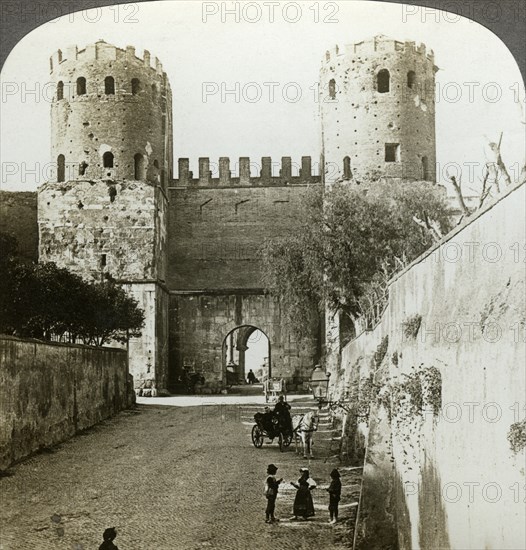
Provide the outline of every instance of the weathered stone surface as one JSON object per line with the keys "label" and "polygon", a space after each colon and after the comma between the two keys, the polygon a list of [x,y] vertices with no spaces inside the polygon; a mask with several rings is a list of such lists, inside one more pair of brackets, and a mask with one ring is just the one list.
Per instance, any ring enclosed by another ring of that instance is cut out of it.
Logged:
{"label": "weathered stone surface", "polygon": [[[518,497],[517,489],[525,484],[525,450],[515,453],[510,448],[507,436],[510,426],[524,418],[524,389],[526,385],[524,324],[525,296],[524,247],[526,185],[512,190],[448,235],[446,240],[418,259],[390,283],[388,306],[381,321],[373,332],[365,332],[346,346],[343,358],[374,356],[376,343],[387,333],[389,344],[382,368],[375,376],[376,383],[401,381],[415,369],[434,367],[440,372],[441,408],[435,415],[428,403],[425,412],[400,420],[398,408],[392,410],[392,421],[388,423],[385,408],[374,405],[371,410],[362,499],[357,527],[361,548],[399,547],[403,549],[420,548],[522,548],[526,539],[523,493]],[[417,334],[407,334],[403,324],[414,315],[422,316]],[[351,379],[353,369],[363,373],[364,361],[360,360],[345,366]],[[391,453],[394,461],[394,471],[390,465]]]}
{"label": "weathered stone surface", "polygon": [[2,336],[0,340],[0,415],[2,430],[0,434],[0,469],[5,469],[11,464],[42,448],[56,444],[116,413],[131,405],[126,352],[117,349],[57,344],[23,340]]}
{"label": "weathered stone surface", "polygon": [[315,326],[310,336],[298,341],[293,336],[292,327],[287,326],[282,319],[279,303],[275,298],[264,294],[249,294],[181,294],[173,293],[170,298],[170,363],[177,367],[169,371],[172,376],[179,376],[181,366],[186,365],[192,370],[203,374],[207,382],[220,382],[225,380],[226,354],[225,339],[232,330],[245,326],[257,327],[266,335],[270,342],[271,350],[271,376],[284,378],[291,383],[295,376],[307,380],[316,361],[317,347]]}
{"label": "weathered stone surface", "polygon": [[[414,42],[400,42],[381,35],[368,40],[328,51],[323,61],[320,76],[320,100],[322,123],[323,154],[326,165],[326,182],[350,178],[344,168],[344,157],[349,158],[349,171],[356,181],[373,180],[381,176],[417,180],[435,181],[435,73],[436,69],[432,52],[427,52],[424,45],[417,46]],[[378,73],[383,70],[389,71],[389,90],[380,94],[377,81]],[[386,144],[399,144],[399,150],[393,162],[386,161]],[[408,80],[410,71],[415,72],[415,80],[410,88]],[[422,166],[427,162],[427,172]]]}

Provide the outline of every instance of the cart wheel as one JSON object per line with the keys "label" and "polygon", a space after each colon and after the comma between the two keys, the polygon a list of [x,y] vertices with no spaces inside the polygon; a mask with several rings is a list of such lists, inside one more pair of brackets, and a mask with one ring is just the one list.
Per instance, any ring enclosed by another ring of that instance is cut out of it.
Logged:
{"label": "cart wheel", "polygon": [[252,439],[253,445],[257,448],[261,448],[263,444],[264,440],[264,437],[261,431],[257,425],[254,425],[252,429]]}

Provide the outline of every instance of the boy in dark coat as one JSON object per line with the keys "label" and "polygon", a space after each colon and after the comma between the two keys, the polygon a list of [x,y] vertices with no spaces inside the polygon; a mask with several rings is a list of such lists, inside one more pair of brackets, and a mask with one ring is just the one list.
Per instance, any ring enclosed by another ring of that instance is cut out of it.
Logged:
{"label": "boy in dark coat", "polygon": [[329,487],[326,489],[329,493],[329,508],[330,518],[329,523],[333,524],[337,522],[338,518],[338,506],[341,496],[341,483],[339,471],[337,469],[333,469],[330,474],[331,478],[331,482]]}
{"label": "boy in dark coat", "polygon": [[117,535],[116,528],[107,528],[103,534],[103,538],[104,542],[99,546],[99,550],[118,550],[118,548],[113,542]]}
{"label": "boy in dark coat", "polygon": [[265,523],[271,523],[279,521],[274,515],[275,507],[275,502],[277,497],[279,486],[282,481],[282,478],[277,480],[275,476],[278,469],[274,464],[270,464],[267,468],[267,472],[268,476],[265,485],[265,495],[267,499],[266,516]]}

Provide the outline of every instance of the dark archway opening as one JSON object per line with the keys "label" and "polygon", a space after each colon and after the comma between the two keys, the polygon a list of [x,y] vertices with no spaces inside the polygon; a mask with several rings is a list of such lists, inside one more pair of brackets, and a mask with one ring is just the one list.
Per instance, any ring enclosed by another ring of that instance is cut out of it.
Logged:
{"label": "dark archway opening", "polygon": [[252,371],[258,383],[262,384],[267,378],[271,377],[272,366],[271,361],[271,342],[265,333],[257,327],[250,325],[242,325],[229,332],[224,339],[222,349],[223,380],[227,385],[246,384],[249,372]]}

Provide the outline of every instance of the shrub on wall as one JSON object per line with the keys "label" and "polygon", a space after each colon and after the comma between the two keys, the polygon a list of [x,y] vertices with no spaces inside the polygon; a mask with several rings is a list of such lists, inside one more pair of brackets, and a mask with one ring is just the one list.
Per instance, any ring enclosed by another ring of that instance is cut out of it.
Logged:
{"label": "shrub on wall", "polygon": [[419,331],[421,325],[422,317],[419,313],[409,317],[402,323],[403,332],[406,339],[415,339]]}
{"label": "shrub on wall", "polygon": [[513,452],[517,453],[526,448],[526,420],[512,424],[508,433],[507,438],[510,444],[510,447]]}

